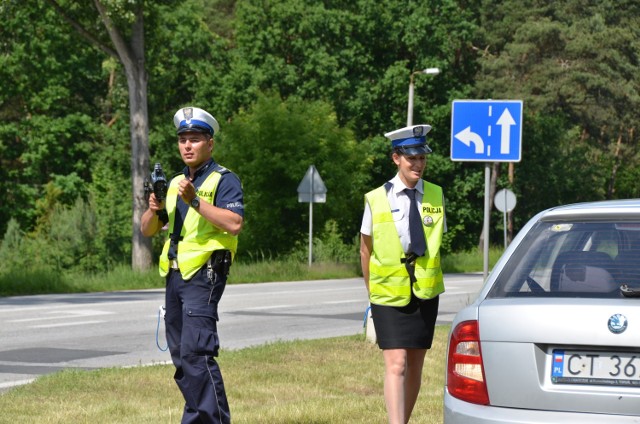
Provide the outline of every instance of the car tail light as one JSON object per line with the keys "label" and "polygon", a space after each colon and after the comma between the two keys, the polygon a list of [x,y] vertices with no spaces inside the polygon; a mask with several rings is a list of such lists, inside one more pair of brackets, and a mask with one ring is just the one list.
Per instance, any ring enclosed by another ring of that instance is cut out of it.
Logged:
{"label": "car tail light", "polygon": [[447,383],[447,389],[452,396],[467,402],[486,405],[490,403],[484,373],[478,325],[478,321],[464,321],[457,325],[451,335],[448,354]]}

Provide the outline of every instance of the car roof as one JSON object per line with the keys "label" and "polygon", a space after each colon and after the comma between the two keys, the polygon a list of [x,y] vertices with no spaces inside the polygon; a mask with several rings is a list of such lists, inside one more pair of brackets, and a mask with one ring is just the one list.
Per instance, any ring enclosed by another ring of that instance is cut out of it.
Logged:
{"label": "car roof", "polygon": [[626,199],[624,200],[612,200],[578,203],[560,206],[548,209],[542,212],[539,217],[540,221],[574,219],[578,218],[591,220],[595,219],[610,218],[614,217],[619,218],[640,218],[640,199]]}

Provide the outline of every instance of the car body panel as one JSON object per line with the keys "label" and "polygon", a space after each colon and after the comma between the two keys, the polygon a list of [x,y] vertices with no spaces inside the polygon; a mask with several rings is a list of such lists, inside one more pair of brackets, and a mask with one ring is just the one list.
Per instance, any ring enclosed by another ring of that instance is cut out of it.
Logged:
{"label": "car body panel", "polygon": [[[552,299],[526,298],[497,300],[491,299],[483,301],[479,308],[480,332],[482,341],[502,341],[532,343],[549,343],[573,345],[615,346],[640,346],[640,299],[607,299],[606,303],[601,299],[570,299],[556,298]],[[619,334],[612,333],[608,328],[608,319],[615,314],[622,314],[627,317],[629,327],[623,332]]]}
{"label": "car body panel", "polygon": [[601,414],[574,412],[564,412],[509,408],[479,405],[462,401],[453,397],[445,389],[444,398],[444,423],[451,424],[557,424],[640,424],[640,416]]}
{"label": "car body panel", "polygon": [[[583,386],[570,384],[552,384],[551,379],[551,368],[554,349],[577,350],[629,351],[629,346],[640,346],[640,299],[541,299],[489,299],[481,303],[479,309],[480,336],[489,396],[492,405],[558,411],[574,411],[619,414],[640,414],[640,387]],[[609,318],[616,313],[626,315],[631,328],[620,334],[612,333],[608,328]]]}
{"label": "car body panel", "polygon": [[[640,297],[624,297],[619,288],[634,278],[622,277],[619,260],[626,253],[640,254],[640,199],[569,205],[550,209],[539,213],[525,225],[494,267],[474,302],[456,315],[452,324],[452,332],[461,322],[477,320],[484,374],[490,405],[478,405],[455,398],[449,392],[445,381],[445,424],[508,423],[640,423]],[[632,374],[637,381],[589,380],[589,384],[577,384],[553,377],[554,351],[597,354],[616,353],[633,357]],[[620,313],[627,324],[624,331],[610,329],[610,319]],[[640,258],[629,263],[633,276],[640,276]],[[568,258],[582,257],[578,269]],[[605,256],[611,268],[598,261]]]}

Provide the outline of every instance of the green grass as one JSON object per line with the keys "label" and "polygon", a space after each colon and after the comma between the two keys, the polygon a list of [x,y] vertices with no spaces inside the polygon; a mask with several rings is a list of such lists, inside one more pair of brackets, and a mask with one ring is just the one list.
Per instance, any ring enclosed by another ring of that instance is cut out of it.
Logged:
{"label": "green grass", "polygon": [[[164,287],[165,282],[159,275],[156,267],[144,272],[134,272],[127,266],[121,265],[107,272],[90,274],[74,272],[60,272],[38,269],[20,270],[0,269],[0,296],[25,295],[56,293],[75,293],[160,288]],[[280,260],[273,259],[250,262],[236,262],[232,267],[229,279],[230,284],[282,281],[311,280],[342,278],[354,278],[360,276],[360,263],[345,264],[341,263],[313,263],[311,267],[307,263],[290,259]],[[480,250],[444,255],[442,259],[442,266],[445,273],[481,272],[483,268],[483,256]],[[502,249],[494,248],[490,252],[490,266],[493,266],[502,253]]]}
{"label": "green grass", "polygon": [[42,269],[20,270],[10,270],[0,273],[0,296],[25,295],[63,293],[76,293],[158,288],[164,286],[164,282],[158,273],[157,268],[144,272],[134,272],[127,266],[119,266],[108,272],[90,274],[86,273],[68,272],[68,273]]}
{"label": "green grass", "polygon": [[276,260],[247,263],[238,263],[233,265],[230,273],[229,282],[233,284],[265,282],[268,281],[289,281],[310,280],[344,278],[350,278],[359,276],[359,264],[323,263],[313,263],[310,268],[307,262],[296,262],[292,260]]}
{"label": "green grass", "polygon": [[[387,423],[383,395],[383,362],[380,350],[361,335],[308,341],[281,342],[234,351],[222,351],[219,360],[224,377],[234,423],[306,424],[365,423]],[[68,370],[38,378],[34,383],[13,389],[0,396],[0,423],[14,424],[29,423],[137,423],[176,423],[180,421],[183,404],[181,395],[173,380],[173,367],[166,364],[146,367],[114,368],[91,371]],[[411,422],[422,424],[441,423],[445,356],[449,326],[437,326],[433,346],[425,360],[422,389]]]}
{"label": "green grass", "polygon": [[[444,273],[457,273],[482,272],[484,267],[484,256],[482,251],[476,250],[450,254],[442,256],[441,265]],[[505,250],[501,247],[493,247],[489,249],[489,270],[493,267]]]}

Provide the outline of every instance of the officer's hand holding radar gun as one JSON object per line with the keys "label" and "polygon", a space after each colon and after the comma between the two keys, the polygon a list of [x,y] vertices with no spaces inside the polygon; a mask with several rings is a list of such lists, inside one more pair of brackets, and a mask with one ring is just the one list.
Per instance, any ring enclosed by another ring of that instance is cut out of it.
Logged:
{"label": "officer's hand holding radar gun", "polygon": [[150,176],[152,181],[145,181],[144,186],[145,194],[148,199],[149,208],[164,221],[167,221],[165,206],[165,202],[167,193],[168,185],[167,180],[160,163],[156,163]]}

